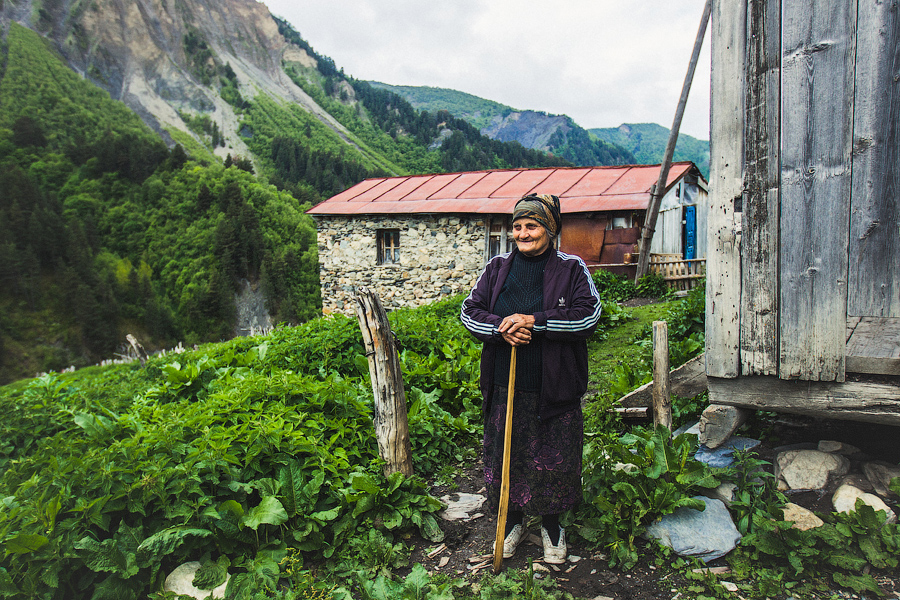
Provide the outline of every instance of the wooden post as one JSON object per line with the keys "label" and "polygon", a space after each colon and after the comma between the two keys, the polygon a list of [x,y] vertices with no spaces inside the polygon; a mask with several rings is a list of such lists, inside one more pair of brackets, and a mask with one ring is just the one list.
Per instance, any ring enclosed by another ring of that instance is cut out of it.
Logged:
{"label": "wooden post", "polygon": [[654,321],[652,325],[653,337],[653,384],[652,397],[654,426],[662,424],[671,430],[672,424],[671,400],[669,389],[669,361],[667,323],[663,321]]}
{"label": "wooden post", "polygon": [[705,5],[688,69],[668,140],[657,184],[651,189],[651,197],[642,231],[642,235],[639,246],[640,253],[635,278],[635,284],[647,273],[650,247],[658,216],[662,197],[665,193],[665,188],[684,112],[703,41],[709,20],[711,9],[711,0],[707,0]]}
{"label": "wooden post", "polygon": [[400,365],[386,313],[377,294],[364,287],[358,287],[356,297],[356,310],[364,342],[374,396],[374,424],[380,456],[385,460],[384,471],[385,476],[399,471],[409,478],[413,473],[405,392]]}
{"label": "wooden post", "polygon": [[140,361],[142,367],[144,367],[148,358],[148,356],[145,350],[136,338],[136,337],[131,334],[127,334],[126,339],[132,347],[136,355]]}

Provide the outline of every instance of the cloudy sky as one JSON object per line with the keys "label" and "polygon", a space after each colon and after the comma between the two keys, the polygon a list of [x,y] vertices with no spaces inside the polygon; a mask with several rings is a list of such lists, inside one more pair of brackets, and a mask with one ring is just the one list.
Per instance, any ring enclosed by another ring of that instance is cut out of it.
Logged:
{"label": "cloudy sky", "polygon": [[[653,122],[671,127],[704,6],[704,0],[559,0],[551,1],[520,0],[263,0],[273,14],[286,18],[318,53],[329,57],[350,76],[397,85],[428,86],[455,89],[524,110],[528,109],[568,115],[584,128],[613,127],[623,123]],[[709,139],[709,35],[708,31],[680,131],[704,140]]]}

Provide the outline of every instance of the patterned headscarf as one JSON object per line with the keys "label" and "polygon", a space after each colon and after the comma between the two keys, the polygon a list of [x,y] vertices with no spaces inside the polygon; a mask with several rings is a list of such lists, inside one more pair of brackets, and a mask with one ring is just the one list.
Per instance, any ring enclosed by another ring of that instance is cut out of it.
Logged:
{"label": "patterned headscarf", "polygon": [[532,218],[546,228],[551,238],[556,238],[560,231],[561,225],[560,201],[558,196],[546,194],[537,195],[533,194],[521,198],[516,204],[513,213],[513,221],[522,218]]}

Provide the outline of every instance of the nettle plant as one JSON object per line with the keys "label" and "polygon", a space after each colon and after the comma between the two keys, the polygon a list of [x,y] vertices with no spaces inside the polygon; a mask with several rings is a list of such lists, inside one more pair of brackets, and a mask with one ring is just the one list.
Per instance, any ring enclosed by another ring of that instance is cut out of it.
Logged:
{"label": "nettle plant", "polygon": [[[151,359],[145,370],[129,366],[114,367],[128,376],[104,378],[103,391],[82,374],[44,377],[0,398],[6,418],[0,426],[4,439],[15,443],[0,447],[0,539],[5,553],[0,561],[0,597],[137,599],[159,589],[166,572],[185,560],[199,560],[204,564],[202,582],[211,584],[230,571],[229,596],[247,598],[284,580],[297,579],[306,560],[347,571],[355,548],[378,564],[396,564],[407,551],[397,537],[413,528],[431,541],[443,536],[433,515],[442,505],[429,495],[421,478],[383,477],[372,425],[371,386],[357,367],[361,346],[358,332],[345,319],[278,331],[264,343],[244,338],[171,357]],[[412,391],[411,435],[420,445],[426,462],[442,452],[456,455],[470,428],[465,416],[453,416],[441,405],[450,396],[456,401],[463,372],[442,377],[447,385]],[[425,353],[467,352],[454,340],[432,336],[436,347]]]}
{"label": "nettle plant", "polygon": [[584,466],[584,492],[585,500],[578,512],[575,530],[580,536],[603,547],[609,552],[611,566],[619,565],[626,569],[633,567],[638,559],[635,541],[652,521],[681,507],[704,509],[703,501],[691,498],[700,490],[718,487],[719,480],[707,465],[692,458],[697,448],[697,436],[684,433],[671,440],[669,430],[662,425],[653,429],[636,428],[633,432],[618,438],[589,436],[586,444]]}

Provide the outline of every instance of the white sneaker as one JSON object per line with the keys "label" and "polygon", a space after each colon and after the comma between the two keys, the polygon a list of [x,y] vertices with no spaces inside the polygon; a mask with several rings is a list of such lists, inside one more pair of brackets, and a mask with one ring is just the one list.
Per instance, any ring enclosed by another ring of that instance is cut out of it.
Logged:
{"label": "white sneaker", "polygon": [[525,538],[527,534],[527,531],[523,524],[516,524],[504,540],[503,547],[503,558],[506,559],[511,558],[514,554],[518,546]]}
{"label": "white sneaker", "polygon": [[544,549],[544,562],[552,564],[561,564],[565,563],[567,555],[567,548],[565,540],[565,532],[564,528],[560,527],[560,535],[558,544],[555,547],[551,542],[547,531],[542,525],[541,529],[543,549]]}

